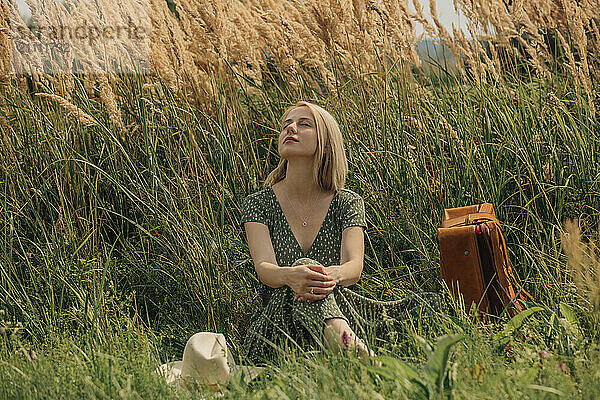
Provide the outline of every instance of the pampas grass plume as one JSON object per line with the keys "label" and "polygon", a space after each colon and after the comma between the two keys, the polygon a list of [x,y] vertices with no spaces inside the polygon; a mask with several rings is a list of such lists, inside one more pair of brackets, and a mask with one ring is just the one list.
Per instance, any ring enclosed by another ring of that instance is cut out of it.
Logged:
{"label": "pampas grass plume", "polygon": [[46,93],[36,93],[36,96],[49,99],[57,103],[68,112],[82,124],[87,127],[97,125],[97,124],[93,117],[83,111],[78,107],[62,97],[54,94]]}
{"label": "pampas grass plume", "polygon": [[110,120],[123,131],[124,127],[120,111],[117,104],[114,93],[110,85],[107,74],[98,74],[98,80],[100,88],[100,95],[102,100],[107,108]]}

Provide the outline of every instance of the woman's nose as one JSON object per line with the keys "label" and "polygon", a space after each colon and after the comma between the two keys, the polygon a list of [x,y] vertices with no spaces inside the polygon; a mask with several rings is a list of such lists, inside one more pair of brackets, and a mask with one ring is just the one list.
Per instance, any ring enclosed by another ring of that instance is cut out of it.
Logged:
{"label": "woman's nose", "polygon": [[288,131],[293,128],[293,131],[296,132],[297,130],[297,126],[296,122],[291,122],[293,123],[290,123],[287,127],[286,131]]}

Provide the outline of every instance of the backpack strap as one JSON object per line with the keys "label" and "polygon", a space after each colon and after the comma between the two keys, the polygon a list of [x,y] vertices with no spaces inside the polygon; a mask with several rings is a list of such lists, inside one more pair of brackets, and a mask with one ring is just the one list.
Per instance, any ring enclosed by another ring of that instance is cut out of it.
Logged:
{"label": "backpack strap", "polygon": [[471,213],[464,216],[454,218],[442,221],[441,226],[443,228],[449,228],[458,226],[462,226],[471,225],[480,222],[492,221],[499,225],[500,223],[498,219],[493,214],[485,212],[480,212],[476,213]]}
{"label": "backpack strap", "polygon": [[514,287],[518,298],[519,299],[515,298],[514,301],[515,306],[520,310],[518,311],[523,311],[522,305],[520,303],[529,300],[534,300],[533,296],[526,291],[517,281],[512,269],[511,264],[508,258],[508,254],[507,249],[505,238],[499,223],[497,227],[500,240],[500,244],[503,255],[504,260],[504,264],[506,267],[506,271],[507,279],[509,279]]}

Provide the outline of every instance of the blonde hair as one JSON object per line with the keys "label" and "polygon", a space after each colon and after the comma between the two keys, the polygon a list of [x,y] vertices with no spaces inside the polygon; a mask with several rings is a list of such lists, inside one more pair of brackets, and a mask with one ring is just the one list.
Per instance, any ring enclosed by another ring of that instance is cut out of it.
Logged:
{"label": "blonde hair", "polygon": [[[281,119],[281,125],[286,119],[290,111],[298,107],[307,107],[311,113],[316,123],[317,139],[317,146],[313,166],[313,177],[321,189],[331,191],[342,189],[344,186],[348,169],[348,165],[345,152],[342,135],[338,124],[332,115],[320,106],[304,101],[300,101],[286,110]],[[285,178],[287,167],[287,160],[280,158],[278,165],[267,177],[264,183],[265,188],[271,186]]]}

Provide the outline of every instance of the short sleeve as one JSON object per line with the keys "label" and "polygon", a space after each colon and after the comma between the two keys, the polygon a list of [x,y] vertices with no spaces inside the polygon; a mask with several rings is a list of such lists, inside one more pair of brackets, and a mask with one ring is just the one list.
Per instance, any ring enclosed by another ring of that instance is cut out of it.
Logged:
{"label": "short sleeve", "polygon": [[353,196],[349,198],[342,210],[342,231],[348,227],[353,226],[361,226],[366,228],[366,222],[364,202],[361,196],[357,194],[353,193]]}
{"label": "short sleeve", "polygon": [[256,195],[249,195],[244,199],[242,207],[242,216],[241,223],[243,224],[247,222],[259,222],[268,225],[266,216],[264,212],[263,206]]}

